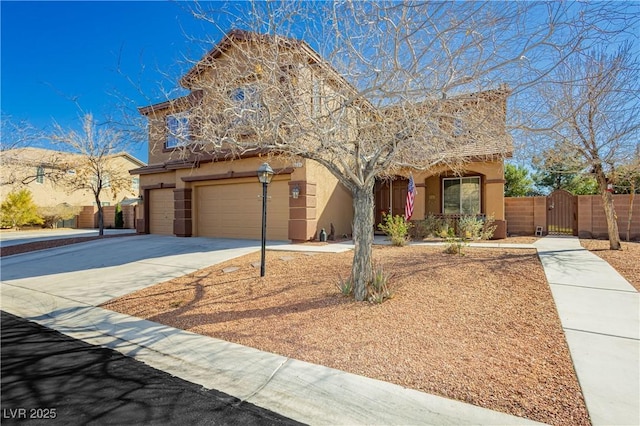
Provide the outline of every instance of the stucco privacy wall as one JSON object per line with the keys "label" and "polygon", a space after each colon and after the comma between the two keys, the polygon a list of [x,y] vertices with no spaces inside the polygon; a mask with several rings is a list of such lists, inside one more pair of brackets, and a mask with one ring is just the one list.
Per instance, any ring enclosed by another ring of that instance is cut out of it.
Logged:
{"label": "stucco privacy wall", "polygon": [[[505,211],[507,222],[507,229],[509,234],[534,235],[537,225],[543,227],[543,232],[547,230],[547,197],[507,197],[505,201]],[[577,234],[583,238],[608,238],[608,233],[601,195],[582,195],[577,197]],[[622,239],[626,239],[627,222],[630,206],[630,194],[615,194],[613,196],[620,236]],[[630,238],[634,240],[640,240],[640,197],[636,195],[634,202]]]}
{"label": "stucco privacy wall", "polygon": [[[77,216],[76,224],[77,228],[98,228],[97,207],[93,206],[84,206]],[[131,205],[121,206],[123,215],[124,229],[135,229],[135,222],[137,206]],[[105,228],[115,228],[115,214],[116,206],[103,206],[103,219]]]}

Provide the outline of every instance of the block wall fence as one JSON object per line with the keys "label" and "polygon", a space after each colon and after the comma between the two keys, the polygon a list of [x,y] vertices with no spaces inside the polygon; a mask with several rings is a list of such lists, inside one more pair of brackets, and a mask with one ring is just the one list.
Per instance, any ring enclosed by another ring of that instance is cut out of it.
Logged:
{"label": "block wall fence", "polygon": [[[534,235],[538,226],[542,227],[544,234],[547,234],[547,197],[505,197],[505,216],[507,223],[507,231],[509,235]],[[578,236],[582,238],[608,238],[608,233],[601,195],[581,195],[576,197],[577,231]],[[621,239],[626,240],[627,221],[630,208],[630,194],[615,194],[613,196],[619,231]],[[640,240],[640,195],[636,194],[633,206],[630,239],[636,241]]]}
{"label": "block wall fence", "polygon": [[[538,197],[505,197],[505,217],[507,224],[507,234],[512,235],[534,235],[538,226],[542,227],[543,233],[547,234],[547,197],[542,196]],[[582,195],[576,197],[577,207],[577,233],[580,238],[608,238],[608,234],[602,201],[600,195]],[[618,220],[618,226],[621,239],[626,241],[626,234],[628,215],[630,207],[630,196],[626,194],[614,194],[614,205]],[[84,206],[77,217],[77,228],[97,228],[97,206]],[[633,207],[630,240],[640,241],[640,195],[636,194]],[[135,229],[136,217],[136,206],[122,206],[124,225],[125,229]],[[103,206],[105,228],[115,228],[115,206]]]}
{"label": "block wall fence", "polygon": [[[77,216],[77,228],[98,228],[98,210],[96,206],[84,206]],[[128,205],[124,206],[121,206],[123,214],[124,226],[125,229],[135,229],[136,210],[136,206]],[[103,212],[104,228],[115,228],[115,212],[116,206],[103,206]]]}

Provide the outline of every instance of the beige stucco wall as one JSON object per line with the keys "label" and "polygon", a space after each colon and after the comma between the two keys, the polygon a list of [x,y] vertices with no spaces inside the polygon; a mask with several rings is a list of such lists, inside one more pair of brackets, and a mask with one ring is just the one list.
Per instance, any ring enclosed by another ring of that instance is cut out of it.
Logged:
{"label": "beige stucco wall", "polygon": [[316,208],[317,232],[324,228],[329,235],[331,223],[335,228],[336,236],[340,238],[343,234],[352,235],[353,209],[353,200],[350,193],[338,180],[331,172],[316,162],[308,160],[306,163],[306,176],[308,182],[316,183]]}

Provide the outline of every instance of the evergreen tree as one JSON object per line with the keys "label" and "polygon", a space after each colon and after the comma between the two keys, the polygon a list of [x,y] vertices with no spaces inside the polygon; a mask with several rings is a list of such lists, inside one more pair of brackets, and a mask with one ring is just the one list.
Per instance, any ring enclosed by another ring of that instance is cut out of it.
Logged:
{"label": "evergreen tree", "polygon": [[529,172],[525,167],[512,164],[506,162],[504,171],[505,181],[505,197],[521,197],[534,195],[533,181],[529,176]]}

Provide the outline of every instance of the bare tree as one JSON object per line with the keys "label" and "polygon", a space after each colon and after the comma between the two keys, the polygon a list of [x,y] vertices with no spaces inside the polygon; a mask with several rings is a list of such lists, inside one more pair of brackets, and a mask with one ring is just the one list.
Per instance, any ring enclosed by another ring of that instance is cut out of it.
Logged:
{"label": "bare tree", "polygon": [[616,192],[627,193],[629,194],[629,204],[626,227],[626,241],[629,242],[631,237],[631,229],[635,196],[637,191],[640,190],[640,144],[637,144],[634,156],[615,170],[615,183]]}
{"label": "bare tree", "polygon": [[58,124],[54,123],[54,131],[51,137],[52,141],[66,151],[78,154],[67,158],[66,162],[58,166],[66,172],[64,178],[57,180],[58,184],[65,186],[69,191],[84,190],[90,190],[94,197],[98,210],[98,219],[99,235],[104,235],[104,223],[103,208],[100,197],[103,190],[109,188],[114,196],[123,189],[131,186],[131,179],[128,173],[118,166],[116,161],[117,155],[121,153],[125,142],[121,133],[108,125],[99,125],[91,114],[86,114],[82,119],[82,131],[64,129]]}
{"label": "bare tree", "polygon": [[[56,168],[49,167],[57,161],[44,151],[33,150],[29,148],[36,146],[44,133],[25,120],[17,120],[3,112],[1,118],[0,169],[0,186],[7,186],[13,189],[18,190],[37,179],[39,170],[41,176],[50,177],[58,173]],[[46,167],[38,169],[41,165]]]}
{"label": "bare tree", "polygon": [[621,249],[620,238],[612,195],[616,168],[632,157],[638,145],[638,132],[640,128],[640,80],[638,56],[633,44],[627,43],[610,54],[605,47],[575,55],[561,64],[553,73],[555,80],[541,88],[542,102],[541,107],[546,115],[545,120],[547,146],[563,146],[562,150],[547,149],[547,153],[558,152],[564,153],[562,157],[555,158],[555,162],[565,162],[569,157],[574,166],[573,172],[589,174],[596,179],[606,215],[611,250]]}
{"label": "bare tree", "polygon": [[578,40],[563,38],[559,29],[568,26],[564,3],[517,3],[365,2],[340,1],[336,2],[253,2],[248,5],[208,3],[194,5],[193,14],[216,25],[221,16],[238,18],[232,25],[250,31],[234,31],[181,79],[180,83],[191,94],[167,101],[172,109],[188,111],[191,124],[187,135],[178,122],[164,131],[178,138],[176,153],[194,161],[204,152],[236,157],[255,149],[273,155],[306,158],[325,166],[353,196],[355,253],[352,269],[356,300],[363,300],[372,275],[372,246],[374,226],[374,185],[377,178],[407,173],[412,170],[463,170],[468,161],[480,152],[499,158],[509,153],[510,139],[504,124],[506,100],[511,90],[522,90],[536,83],[552,69],[547,50],[573,53]]}

